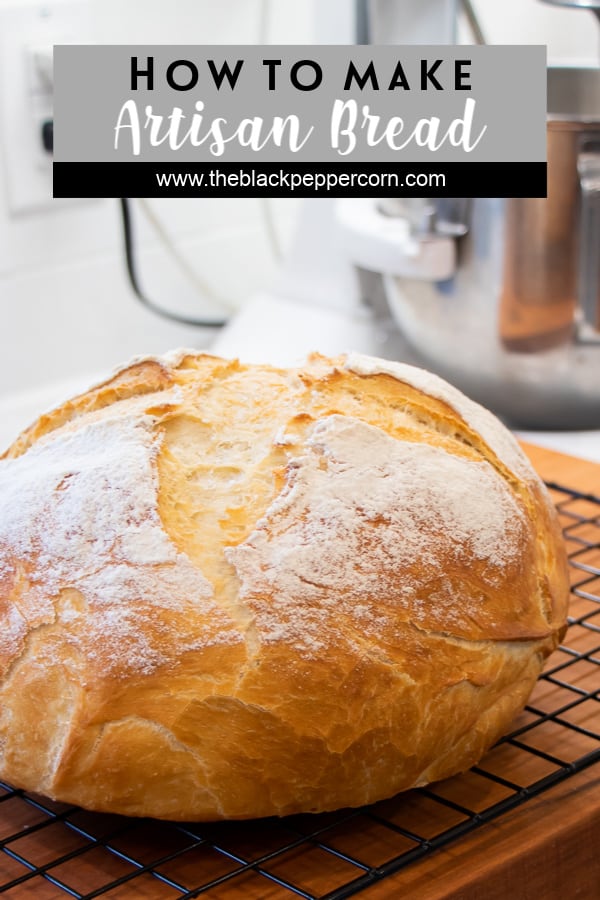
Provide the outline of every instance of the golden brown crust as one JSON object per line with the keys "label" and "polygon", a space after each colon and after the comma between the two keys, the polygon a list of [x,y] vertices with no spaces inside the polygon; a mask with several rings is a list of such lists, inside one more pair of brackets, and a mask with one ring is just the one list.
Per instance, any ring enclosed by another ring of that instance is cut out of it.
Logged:
{"label": "golden brown crust", "polygon": [[168,361],[142,359],[85,394],[42,417],[7,450],[0,472],[0,774],[15,785],[98,810],[180,819],[240,818],[363,804],[466,769],[500,736],[523,705],[565,624],[568,587],[565,556],[557,520],[542,483],[514,456],[500,425],[485,438],[450,394],[424,390],[421,375],[354,372],[345,358],[313,357],[301,371],[254,367],[189,352]]}
{"label": "golden brown crust", "polygon": [[55,430],[86,413],[98,411],[108,406],[134,397],[157,392],[168,388],[172,383],[172,376],[170,370],[158,360],[149,359],[135,363],[96,387],[41,416],[29,428],[24,431],[0,458],[13,458],[19,456],[41,437]]}

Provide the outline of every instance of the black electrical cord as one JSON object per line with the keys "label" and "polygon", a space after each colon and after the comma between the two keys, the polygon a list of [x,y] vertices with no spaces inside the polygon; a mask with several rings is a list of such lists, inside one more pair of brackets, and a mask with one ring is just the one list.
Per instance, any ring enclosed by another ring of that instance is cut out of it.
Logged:
{"label": "black electrical cord", "polygon": [[[228,321],[224,319],[202,319],[168,311],[152,301],[144,293],[141,288],[137,277],[131,209],[128,198],[120,198],[126,266],[130,283],[135,295],[142,305],[154,313],[172,321],[182,324],[197,327],[217,328],[225,325]],[[43,121],[41,128],[41,136],[43,147],[49,154],[53,154],[53,119]]]}
{"label": "black electrical cord", "polygon": [[126,267],[130,283],[135,295],[142,305],[154,313],[172,321],[189,326],[215,328],[224,326],[228,320],[222,319],[204,319],[192,317],[167,310],[163,308],[148,298],[141,288],[138,280],[135,256],[135,245],[133,231],[131,207],[128,198],[120,198]]}

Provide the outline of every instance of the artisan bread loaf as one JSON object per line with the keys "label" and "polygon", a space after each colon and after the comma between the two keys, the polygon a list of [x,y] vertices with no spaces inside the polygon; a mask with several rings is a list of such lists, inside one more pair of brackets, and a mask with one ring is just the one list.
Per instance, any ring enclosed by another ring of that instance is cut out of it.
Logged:
{"label": "artisan bread loaf", "polygon": [[362,805],[467,769],[504,733],[524,704],[565,623],[567,590],[565,554],[553,507],[542,484],[508,431],[493,416],[436,377],[415,368],[360,356],[312,357],[304,367],[287,371],[183,351],[170,357],[138,360],[99,386],[43,416],[13,444],[0,463],[0,776],[13,785],[96,810],[182,820],[257,817]]}

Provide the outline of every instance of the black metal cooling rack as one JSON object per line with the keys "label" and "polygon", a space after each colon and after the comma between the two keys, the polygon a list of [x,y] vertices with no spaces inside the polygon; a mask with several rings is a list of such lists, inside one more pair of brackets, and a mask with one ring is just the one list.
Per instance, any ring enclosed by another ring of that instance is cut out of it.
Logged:
{"label": "black metal cooling rack", "polygon": [[242,823],[194,824],[165,823],[95,814],[60,805],[0,784],[0,892],[16,898],[91,900],[96,897],[188,900],[203,895],[233,898],[340,900],[353,895],[524,803],[585,768],[600,762],[600,499],[550,483],[564,529],[573,574],[571,614],[566,640],[552,657],[514,731],[497,744],[478,765],[464,775],[362,809]]}

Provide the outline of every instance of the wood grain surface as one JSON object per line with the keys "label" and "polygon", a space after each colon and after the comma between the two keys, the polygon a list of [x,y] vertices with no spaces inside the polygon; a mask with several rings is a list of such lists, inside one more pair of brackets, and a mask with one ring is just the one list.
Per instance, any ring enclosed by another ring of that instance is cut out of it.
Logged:
{"label": "wood grain surface", "polygon": [[529,457],[533,465],[544,480],[562,483],[569,487],[586,492],[600,495],[600,464],[555,452],[538,446],[522,442],[521,445]]}

